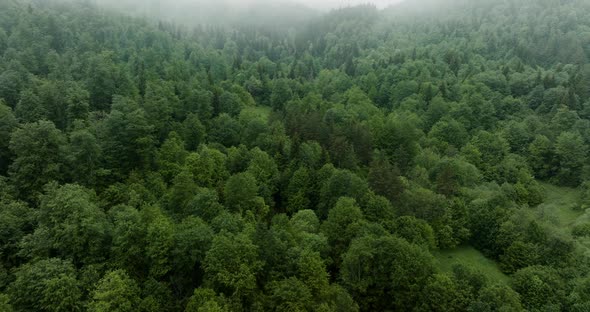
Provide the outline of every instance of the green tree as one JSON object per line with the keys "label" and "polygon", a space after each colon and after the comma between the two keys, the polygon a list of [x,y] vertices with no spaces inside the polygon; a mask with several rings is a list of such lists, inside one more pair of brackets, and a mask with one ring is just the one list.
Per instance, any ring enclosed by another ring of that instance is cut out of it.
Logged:
{"label": "green tree", "polygon": [[39,122],[27,124],[12,133],[9,147],[15,158],[9,169],[9,174],[20,195],[27,200],[33,199],[43,187],[47,183],[53,180],[61,180],[62,176],[62,166],[63,162],[62,151],[66,141],[62,132],[55,128],[55,125],[49,121],[39,121]]}
{"label": "green tree", "polygon": [[257,198],[259,190],[258,183],[253,175],[247,172],[231,176],[225,185],[224,194],[226,206],[233,211],[243,212],[248,210]]}
{"label": "green tree", "polygon": [[555,153],[559,161],[559,170],[557,174],[557,178],[560,184],[570,186],[578,186],[581,182],[581,172],[586,163],[588,155],[588,149],[582,137],[578,133],[564,132],[558,136],[555,145]]}
{"label": "green tree", "polygon": [[88,311],[95,312],[103,312],[110,311],[117,312],[136,311],[140,300],[140,290],[135,281],[130,278],[124,270],[116,270],[107,273],[98,283],[90,298],[92,298],[88,305]]}
{"label": "green tree", "polygon": [[[0,232],[0,264],[11,265],[18,263],[18,252],[20,248],[20,241],[26,236],[28,231],[32,228],[35,221],[35,211],[26,204],[22,202],[5,199],[0,199],[0,228],[3,228]],[[2,288],[2,283],[0,283],[0,288]],[[0,188],[4,186],[0,184]]]}
{"label": "green tree", "polygon": [[556,156],[554,152],[554,148],[552,142],[545,136],[541,135],[537,135],[533,141],[528,145],[528,161],[537,178],[546,179],[552,176],[557,166],[556,161]]}
{"label": "green tree", "polygon": [[94,134],[87,130],[84,129],[72,131],[69,135],[69,144],[66,151],[66,158],[68,162],[71,177],[74,182],[88,186],[92,186],[96,184],[97,180],[97,176],[100,172],[100,162],[102,159],[102,151],[99,143]]}
{"label": "green tree", "polygon": [[76,277],[77,272],[71,262],[55,258],[42,260],[25,264],[19,267],[15,272],[15,279],[8,288],[8,293],[11,298],[13,307],[18,311],[22,310],[25,311],[75,311],[82,308],[82,293],[81,286]]}
{"label": "green tree", "polygon": [[114,267],[121,268],[133,276],[142,276],[146,270],[147,262],[144,256],[145,252],[147,229],[146,225],[139,211],[131,206],[120,205],[111,208],[108,213],[109,218],[113,225],[112,234],[112,240],[110,248],[110,261]]}
{"label": "green tree", "polygon": [[431,226],[426,221],[410,216],[403,216],[398,218],[393,222],[392,233],[400,237],[405,239],[409,242],[418,245],[424,246],[430,249],[436,248],[436,242],[434,232]]}
{"label": "green tree", "polygon": [[400,176],[399,169],[394,165],[381,153],[375,153],[374,158],[370,165],[370,171],[367,179],[372,190],[393,202],[397,200],[403,191],[403,185]]}
{"label": "green tree", "polygon": [[143,165],[147,165],[150,160],[148,154],[152,152],[154,141],[153,133],[154,127],[149,122],[143,109],[141,109],[137,103],[131,99],[118,96],[114,98],[112,108],[109,114],[100,125],[99,132],[99,137],[107,166],[107,168],[112,169],[115,176],[124,175],[133,169]]}
{"label": "green tree", "polygon": [[332,258],[336,264],[339,264],[341,256],[348,247],[350,243],[360,232],[364,220],[361,210],[354,199],[346,197],[342,197],[329,212],[328,216],[322,225],[322,231],[326,236],[331,249]]}
{"label": "green tree", "polygon": [[213,237],[212,246],[206,254],[203,264],[203,268],[206,275],[206,280],[210,282],[215,289],[229,296],[234,296],[241,298],[250,294],[257,288],[257,275],[262,267],[263,262],[258,258],[258,248],[245,233],[233,234],[223,232]]}
{"label": "green tree", "polygon": [[513,279],[513,289],[520,294],[523,306],[528,310],[537,311],[554,308],[560,309],[564,298],[564,285],[562,280],[553,268],[540,266],[532,266],[520,270],[515,273]]}
{"label": "green tree", "polygon": [[291,277],[280,281],[271,282],[268,286],[272,303],[272,310],[279,311],[309,311],[313,303],[312,298],[312,294],[306,285],[295,277]]}
{"label": "green tree", "polygon": [[205,142],[206,134],[207,134],[205,126],[201,122],[198,115],[194,113],[190,113],[187,117],[183,122],[182,137],[188,151],[193,151],[197,149],[199,145]]}
{"label": "green tree", "polygon": [[147,221],[145,255],[149,265],[149,275],[156,279],[164,277],[172,270],[171,253],[174,247],[174,225],[170,219],[161,211],[159,207],[155,206],[155,207],[144,208],[145,218],[145,223]]}
{"label": "green tree", "polygon": [[379,128],[375,130],[376,142],[376,146],[383,150],[394,164],[398,165],[402,173],[406,172],[409,168],[418,152],[418,141],[422,135],[421,131],[417,127],[420,123],[418,118],[414,115],[407,115],[390,114]]}
{"label": "green tree", "polygon": [[259,189],[258,194],[265,199],[265,201],[269,206],[274,204],[272,197],[276,192],[279,179],[279,171],[276,162],[265,152],[255,147],[251,152],[251,159],[248,166],[247,171],[249,173],[256,179]]}
{"label": "green tree", "polygon": [[179,224],[175,227],[174,240],[174,246],[172,250],[173,260],[173,270],[176,282],[178,288],[186,287],[180,290],[192,291],[192,286],[195,280],[199,280],[200,274],[199,265],[204,261],[206,252],[210,249],[214,234],[210,226],[199,218],[191,216],[186,218]]}
{"label": "green tree", "polygon": [[224,306],[222,301],[216,294],[212,289],[204,288],[196,288],[193,294],[190,298],[186,306],[185,312],[223,312],[228,310]]}
{"label": "green tree", "polygon": [[167,139],[156,153],[156,163],[160,172],[166,181],[170,181],[179,174],[183,167],[188,154],[185,148],[184,142],[176,132],[170,132]]}
{"label": "green tree", "polygon": [[359,203],[363,203],[366,195],[369,191],[368,185],[366,181],[348,170],[335,170],[321,186],[320,195],[320,201],[318,207],[318,215],[322,218],[327,217],[330,209],[335,206],[340,197],[349,197],[355,200]]}
{"label": "green tree", "polygon": [[215,148],[202,145],[198,152],[189,154],[186,159],[186,167],[193,176],[198,185],[205,187],[214,188],[220,187],[223,182],[230,176],[227,167],[227,156]]}
{"label": "green tree", "polygon": [[400,238],[385,235],[380,237],[366,236],[355,239],[348,250],[343,256],[341,276],[344,284],[350,291],[362,310],[411,309],[417,301],[421,288],[425,285],[427,280],[435,271],[432,257],[427,251]]}
{"label": "green tree", "polygon": [[20,100],[15,108],[15,114],[20,123],[31,123],[39,121],[47,118],[48,114],[47,110],[43,105],[41,100],[32,90],[28,90],[22,92],[20,96]]}
{"label": "green tree", "polygon": [[417,307],[416,311],[465,311],[469,300],[468,294],[461,290],[451,277],[443,274],[436,274],[431,277],[422,291],[422,296]]}
{"label": "green tree", "polygon": [[473,302],[471,304],[468,311],[488,311],[492,312],[497,311],[513,311],[517,312],[521,311],[525,311],[522,306],[520,300],[520,295],[508,286],[502,285],[492,285],[481,290],[477,299]]}
{"label": "green tree", "polygon": [[11,108],[7,106],[3,100],[0,100],[0,174],[5,174],[7,170],[12,157],[11,153],[9,149],[9,145],[11,134],[17,126],[17,121]]}
{"label": "green tree", "polygon": [[0,310],[7,312],[12,312],[13,310],[12,306],[10,303],[10,298],[9,296],[4,294],[0,294]]}
{"label": "green tree", "polygon": [[96,203],[96,196],[94,192],[77,185],[69,185],[59,186],[52,184],[46,188],[46,194],[41,196],[41,201],[37,217],[38,226],[34,232],[25,238],[23,248],[28,256],[43,256],[56,255],[73,260],[75,265],[94,263],[99,263],[105,259],[111,229],[104,212]]}

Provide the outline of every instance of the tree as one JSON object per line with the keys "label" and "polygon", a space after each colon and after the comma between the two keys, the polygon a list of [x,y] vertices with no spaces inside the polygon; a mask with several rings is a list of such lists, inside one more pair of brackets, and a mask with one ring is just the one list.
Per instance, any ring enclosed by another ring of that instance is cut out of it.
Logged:
{"label": "tree", "polygon": [[364,221],[362,213],[356,202],[353,198],[341,197],[334,207],[330,210],[327,218],[322,225],[322,231],[326,236],[331,249],[332,258],[336,264],[339,264],[341,255],[348,247],[350,243],[360,232],[363,220]]}
{"label": "tree", "polygon": [[156,162],[162,175],[166,181],[170,181],[179,174],[183,167],[188,154],[185,148],[184,142],[176,132],[170,132],[167,139],[156,153]]}
{"label": "tree", "polygon": [[155,279],[159,279],[167,275],[172,270],[171,255],[172,250],[174,247],[174,225],[170,219],[157,207],[151,207],[149,208],[144,208],[145,218],[144,222],[147,222],[146,235],[145,256],[149,264],[149,275]]}
{"label": "tree", "polygon": [[48,311],[74,311],[82,308],[81,302],[82,294],[81,286],[76,277],[77,272],[71,262],[55,258],[42,260],[25,264],[19,267],[15,272],[15,279],[8,288],[8,293],[12,300],[12,304],[16,310]]}
{"label": "tree", "polygon": [[[19,259],[17,255],[20,248],[19,244],[33,226],[35,222],[35,211],[26,204],[25,203],[8,199],[0,199],[0,228],[3,228],[0,232],[0,268],[2,268],[1,264],[12,265],[18,263]],[[0,288],[2,288],[2,284],[0,281]],[[1,183],[0,187],[4,187]]]}
{"label": "tree", "polygon": [[393,163],[398,165],[402,173],[406,172],[409,168],[418,152],[418,141],[422,134],[417,127],[419,120],[415,115],[404,115],[390,114],[379,128],[375,130],[376,142],[376,146],[383,150],[388,156]]}
{"label": "tree", "polygon": [[23,199],[31,200],[36,196],[45,184],[53,180],[61,181],[62,175],[61,167],[63,163],[62,151],[66,141],[62,132],[55,128],[55,125],[49,121],[40,121],[34,123],[26,124],[21,128],[16,130],[12,133],[9,147],[15,158],[9,169],[9,174],[13,182]]}
{"label": "tree", "polygon": [[536,244],[519,241],[516,241],[507,248],[505,252],[501,257],[501,262],[503,270],[510,273],[513,273],[520,269],[537,264],[539,264],[539,248]]}
{"label": "tree", "polygon": [[209,223],[222,212],[224,211],[224,207],[219,203],[219,198],[217,192],[211,189],[199,188],[194,196],[187,205],[187,215],[194,215],[200,218]]}
{"label": "tree", "polygon": [[532,266],[519,270],[514,274],[513,285],[514,290],[520,294],[523,306],[528,310],[535,310],[539,311],[544,309],[553,307],[559,309],[563,303],[564,291],[564,285],[562,280],[553,268],[540,266]]}
{"label": "tree", "polygon": [[552,142],[545,136],[541,135],[537,135],[533,141],[529,144],[528,149],[528,161],[535,174],[536,177],[542,179],[546,179],[552,176],[557,166],[556,161],[556,157],[554,153],[554,148]]}
{"label": "tree", "polygon": [[12,312],[13,310],[12,306],[10,303],[10,297],[4,294],[0,294],[0,310],[7,312]]}
{"label": "tree", "polygon": [[254,291],[256,287],[257,274],[259,273],[263,263],[258,259],[258,248],[245,233],[233,234],[222,232],[214,237],[211,246],[204,259],[203,266],[206,276],[206,280],[217,290],[229,296],[234,296],[238,298],[243,298]]}
{"label": "tree", "polygon": [[148,164],[151,152],[154,144],[153,132],[154,128],[149,122],[143,109],[132,99],[116,96],[113,101],[113,105],[109,114],[100,125],[99,132],[99,137],[107,166],[107,168],[112,169],[115,176],[124,175],[133,169]]}
{"label": "tree", "polygon": [[[199,218],[190,216],[182,220],[182,222],[176,226],[174,236],[174,246],[172,250],[173,258],[173,271],[176,278],[176,283],[181,290],[191,291],[195,281],[199,281],[201,273],[199,268],[201,263],[204,261],[206,253],[210,248],[214,235],[210,226]],[[180,288],[185,286],[185,289]]]}
{"label": "tree", "polygon": [[133,276],[142,276],[146,270],[147,262],[144,256],[145,252],[147,229],[145,224],[139,211],[131,206],[120,205],[111,208],[108,213],[109,218],[113,225],[112,234],[112,240],[110,248],[110,261],[114,267],[121,268]]}
{"label": "tree", "polygon": [[67,105],[66,110],[67,120],[70,125],[77,120],[85,120],[87,119],[90,108],[89,100],[90,96],[89,92],[85,89],[78,83],[72,83],[68,88],[66,92],[66,101]]}
{"label": "tree", "polygon": [[496,165],[500,164],[509,151],[509,146],[505,139],[496,134],[485,131],[481,131],[471,138],[471,141],[461,150],[467,160],[476,166],[481,170],[485,178],[491,180],[495,180],[499,179]]}
{"label": "tree", "polygon": [[248,210],[255,201],[258,195],[258,189],[259,191],[258,183],[253,175],[247,172],[231,176],[226,183],[224,191],[225,202],[227,207],[234,212],[243,212]]}
{"label": "tree", "polygon": [[174,108],[179,106],[179,100],[176,94],[172,83],[165,81],[149,81],[147,85],[143,103],[143,108],[145,111],[148,122],[154,129],[156,137],[159,141],[163,140],[172,129],[172,120]]}
{"label": "tree", "polygon": [[471,304],[468,311],[491,311],[525,311],[521,304],[519,294],[517,293],[508,286],[500,285],[493,285],[482,289],[477,299],[473,302]]}
{"label": "tree", "polygon": [[567,132],[563,132],[558,137],[555,144],[555,153],[559,162],[559,170],[557,174],[558,181],[563,185],[572,186],[578,186],[581,182],[581,173],[583,168],[586,163],[588,155],[588,149],[582,137],[577,133]]}
{"label": "tree", "polygon": [[304,167],[301,167],[295,171],[289,181],[288,185],[284,191],[287,206],[286,208],[288,213],[295,213],[298,211],[307,209],[312,207],[313,185],[312,174],[310,170]]}
{"label": "tree", "polygon": [[24,239],[24,250],[30,256],[41,256],[56,255],[73,260],[74,264],[78,265],[82,263],[86,264],[103,262],[106,254],[110,232],[110,225],[103,210],[96,203],[96,196],[93,192],[78,185],[69,185],[59,186],[52,184],[46,188],[46,194],[42,196],[37,218],[38,226],[34,233]]}
{"label": "tree", "polygon": [[320,201],[318,207],[318,215],[322,218],[327,217],[330,209],[335,206],[340,197],[346,196],[355,200],[359,203],[363,203],[366,195],[368,192],[368,187],[367,182],[348,170],[335,170],[323,184],[320,191]]}
{"label": "tree", "polygon": [[211,188],[218,188],[230,176],[227,167],[227,156],[216,149],[208,146],[203,146],[200,147],[198,152],[189,154],[186,159],[186,167],[193,176],[198,185]]}
{"label": "tree", "polygon": [[291,88],[289,85],[289,80],[285,79],[278,79],[274,81],[272,91],[270,98],[271,107],[276,110],[283,110],[284,106],[293,96]]}
{"label": "tree", "polygon": [[265,152],[255,147],[251,152],[251,159],[247,171],[249,173],[255,178],[259,187],[258,194],[265,199],[265,202],[269,205],[275,205],[272,197],[276,192],[279,179],[279,171],[276,162]]}
{"label": "tree", "polygon": [[411,309],[418,298],[420,290],[434,271],[433,258],[427,251],[409,243],[403,239],[385,235],[379,237],[365,236],[355,239],[348,250],[343,256],[341,276],[344,284],[350,291],[362,310],[377,310],[400,309],[404,310]]}
{"label": "tree", "polygon": [[[87,69],[86,77],[88,77],[86,81],[87,89],[90,95],[90,103],[92,108],[98,110],[107,110],[114,101],[114,95],[119,95],[123,96],[127,95],[129,91],[133,92],[133,88],[130,88],[130,83],[120,71],[114,61],[114,53],[111,51],[104,51],[103,53],[91,55],[88,61],[89,65]],[[119,91],[126,91],[124,92],[117,92]]]}
{"label": "tree", "polygon": [[426,221],[410,216],[403,216],[396,219],[393,225],[392,232],[395,235],[405,239],[410,243],[427,247],[427,248],[432,249],[436,247],[436,242],[434,232],[431,226]]}
{"label": "tree", "polygon": [[100,163],[102,154],[102,150],[96,137],[88,130],[83,129],[72,131],[69,135],[69,144],[66,153],[66,158],[68,161],[70,171],[71,179],[77,183],[87,186],[94,186],[100,170]]}
{"label": "tree", "polygon": [[188,151],[193,151],[197,149],[199,145],[205,142],[206,134],[206,130],[204,126],[201,122],[198,115],[194,113],[190,113],[187,117],[183,122],[183,126],[182,137]]}
{"label": "tree", "polygon": [[88,311],[93,312],[104,312],[108,311],[119,312],[136,311],[140,300],[140,290],[135,281],[130,278],[124,270],[116,270],[107,273],[98,283],[92,294],[92,299],[88,305]]}
{"label": "tree", "polygon": [[31,123],[39,121],[47,118],[48,114],[47,110],[43,105],[40,98],[31,90],[27,90],[22,92],[20,96],[20,100],[15,108],[15,114],[20,123]]}
{"label": "tree", "polygon": [[396,166],[391,164],[389,160],[383,154],[375,153],[373,160],[370,165],[370,171],[367,179],[373,191],[380,195],[381,195],[393,202],[397,200],[403,191],[403,185],[400,178],[400,174],[399,170]]}
{"label": "tree", "polygon": [[3,100],[0,100],[0,174],[5,174],[12,156],[9,147],[10,138],[13,131],[17,126],[17,121],[11,108],[7,106]]}
{"label": "tree", "polygon": [[208,140],[209,142],[213,142],[221,144],[227,147],[235,146],[239,145],[240,141],[240,134],[242,130],[240,124],[233,118],[229,115],[224,113],[220,115],[212,120],[209,127]]}
{"label": "tree", "polygon": [[465,310],[469,300],[468,294],[461,290],[451,277],[441,274],[436,274],[431,277],[422,291],[422,296],[418,305],[417,311],[463,311]]}
{"label": "tree", "polygon": [[210,312],[223,312],[228,310],[224,306],[221,298],[217,297],[216,293],[212,289],[206,288],[196,288],[193,294],[190,298],[186,306],[185,312],[201,312],[205,311]]}
{"label": "tree", "polygon": [[445,151],[450,145],[458,149],[460,149],[468,140],[468,134],[464,126],[456,120],[450,118],[441,120],[434,124],[432,128],[428,134],[428,136],[437,140],[436,145],[441,151]]}
{"label": "tree", "polygon": [[269,284],[269,290],[272,303],[272,310],[281,311],[309,311],[313,303],[312,298],[312,293],[303,282],[294,277],[292,277],[280,281],[276,281]]}

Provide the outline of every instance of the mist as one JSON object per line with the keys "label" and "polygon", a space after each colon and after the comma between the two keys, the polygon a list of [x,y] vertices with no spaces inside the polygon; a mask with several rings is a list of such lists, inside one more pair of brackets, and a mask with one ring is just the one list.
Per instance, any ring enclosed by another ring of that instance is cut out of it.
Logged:
{"label": "mist", "polygon": [[318,0],[291,0],[294,2],[300,3],[308,7],[313,8],[319,10],[326,10],[362,4],[372,4],[376,6],[380,9],[383,9],[387,7],[398,3],[403,0]]}
{"label": "mist", "polygon": [[257,24],[281,26],[292,26],[318,16],[331,10],[364,4],[371,4],[382,10],[405,0],[89,0],[97,5],[121,11],[126,14],[138,16],[148,16],[189,26],[200,25],[231,24]]}
{"label": "mist", "polygon": [[272,6],[281,5],[287,5],[287,6],[299,4],[309,8],[322,11],[364,4],[372,4],[381,9],[401,2],[405,0],[169,0],[165,1],[159,0],[148,0],[142,1],[124,0],[120,1],[110,0],[97,0],[98,3],[132,3],[139,6],[146,4],[155,4],[161,7],[169,7],[174,8],[199,5],[208,7],[213,5],[229,7],[233,9],[242,9],[263,4]]}

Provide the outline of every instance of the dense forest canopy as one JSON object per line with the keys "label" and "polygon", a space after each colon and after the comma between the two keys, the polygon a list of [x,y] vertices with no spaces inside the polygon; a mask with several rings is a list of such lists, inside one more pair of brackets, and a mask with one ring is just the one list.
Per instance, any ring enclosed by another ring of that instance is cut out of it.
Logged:
{"label": "dense forest canopy", "polygon": [[[590,162],[590,2],[583,0],[413,0],[382,10],[367,4],[321,13],[302,7],[271,6],[255,15],[212,15],[227,22],[215,26],[187,7],[182,16],[151,16],[99,6],[96,1],[52,1],[0,0],[0,311],[576,311],[590,311]],[[274,10],[290,18],[272,19]]]}

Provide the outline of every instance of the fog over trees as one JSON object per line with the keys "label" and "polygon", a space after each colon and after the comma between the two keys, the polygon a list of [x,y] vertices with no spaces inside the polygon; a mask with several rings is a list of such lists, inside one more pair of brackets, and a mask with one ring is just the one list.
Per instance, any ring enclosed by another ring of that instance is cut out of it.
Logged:
{"label": "fog over trees", "polygon": [[590,2],[586,0],[416,0],[397,3],[250,1],[0,0],[0,312],[126,312],[375,311],[444,312],[590,312]]}

